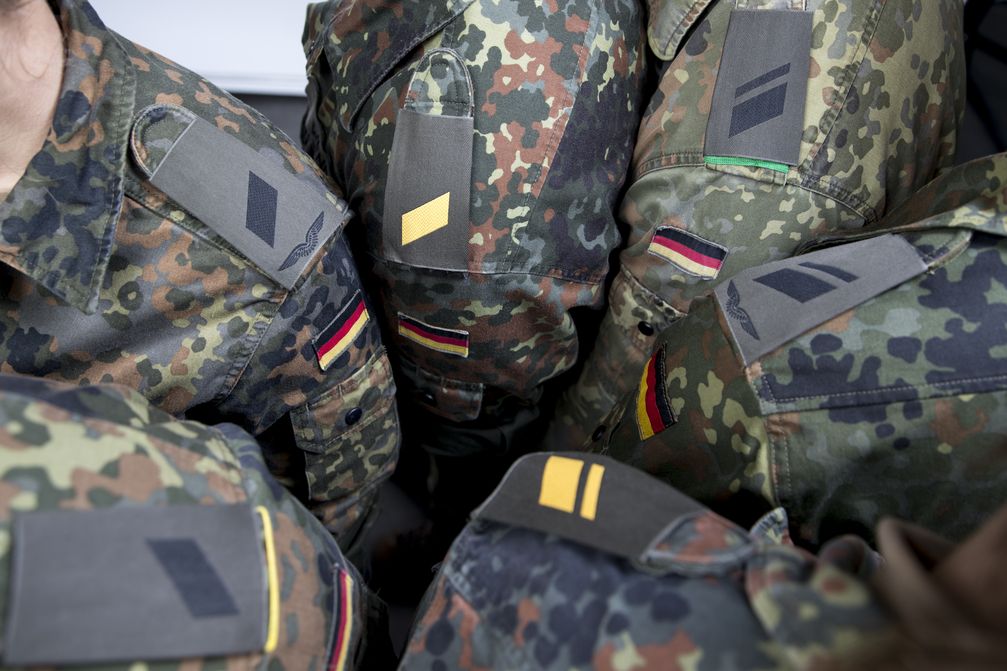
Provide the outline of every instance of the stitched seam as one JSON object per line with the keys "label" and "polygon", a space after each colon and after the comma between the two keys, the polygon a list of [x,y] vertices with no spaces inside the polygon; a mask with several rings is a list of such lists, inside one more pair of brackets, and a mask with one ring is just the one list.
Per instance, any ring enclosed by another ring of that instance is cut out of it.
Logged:
{"label": "stitched seam", "polygon": [[[909,385],[902,385],[882,387],[871,390],[863,390],[812,395],[777,397],[773,396],[772,400],[782,402],[816,399],[821,398],[825,399],[839,397],[853,397],[876,395],[888,391],[917,391],[922,389],[960,386],[967,383],[1002,381],[1007,381],[1007,374],[1001,374],[988,376],[963,378],[925,383],[917,386]],[[904,400],[919,400],[914,398]],[[880,403],[889,401],[877,401]],[[764,383],[767,378],[763,378]]]}
{"label": "stitched seam", "polygon": [[885,0],[876,0],[874,7],[875,12],[873,17],[868,17],[865,22],[865,27],[869,27],[865,32],[857,51],[850,63],[843,71],[838,88],[845,91],[841,101],[838,105],[834,103],[826,113],[828,128],[819,141],[811,149],[800,170],[811,172],[812,164],[822,148],[832,134],[841,112],[844,107],[857,76],[862,68],[868,52],[870,44],[880,24],[880,18],[885,8]]}

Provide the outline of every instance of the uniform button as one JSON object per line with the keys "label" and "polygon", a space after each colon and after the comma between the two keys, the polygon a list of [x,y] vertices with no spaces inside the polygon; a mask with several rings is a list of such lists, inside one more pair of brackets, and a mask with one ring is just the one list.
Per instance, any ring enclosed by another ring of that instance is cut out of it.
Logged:
{"label": "uniform button", "polygon": [[344,419],[347,426],[351,426],[359,422],[363,415],[363,410],[359,407],[355,407],[347,412]]}
{"label": "uniform button", "polygon": [[648,322],[644,321],[640,321],[638,324],[638,330],[645,336],[650,336],[654,335],[655,331],[653,325]]}
{"label": "uniform button", "polygon": [[599,425],[594,431],[592,435],[592,442],[597,442],[603,438],[607,428],[603,425]]}
{"label": "uniform button", "polygon": [[420,393],[420,399],[426,404],[430,406],[436,407],[436,398],[432,392],[428,391],[424,391]]}

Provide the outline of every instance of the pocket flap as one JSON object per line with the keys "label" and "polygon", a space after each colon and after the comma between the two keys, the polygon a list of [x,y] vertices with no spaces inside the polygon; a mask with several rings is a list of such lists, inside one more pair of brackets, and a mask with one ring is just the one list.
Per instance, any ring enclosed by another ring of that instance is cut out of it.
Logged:
{"label": "pocket flap", "polygon": [[[309,9],[308,26],[321,24],[325,26],[317,38],[307,47],[310,64],[319,50],[323,52],[333,73],[339,74],[334,80],[337,115],[342,127],[349,132],[362,105],[379,84],[390,74],[399,61],[466,9],[474,0],[410,0],[403,2],[366,3],[361,0],[347,0],[340,3],[313,6]],[[320,11],[325,16],[319,21]]]}

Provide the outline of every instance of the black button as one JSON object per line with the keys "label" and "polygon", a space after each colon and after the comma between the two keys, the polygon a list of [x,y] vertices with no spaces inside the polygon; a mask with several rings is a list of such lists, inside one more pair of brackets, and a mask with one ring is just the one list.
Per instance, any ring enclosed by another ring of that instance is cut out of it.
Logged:
{"label": "black button", "polygon": [[430,406],[436,407],[436,397],[432,392],[428,391],[421,391],[420,394],[420,399],[426,404]]}
{"label": "black button", "polygon": [[599,425],[594,431],[592,435],[592,442],[597,442],[603,438],[607,428],[603,425]]}
{"label": "black button", "polygon": [[648,322],[644,321],[640,321],[638,324],[638,330],[644,335],[648,337],[654,335],[655,331],[653,325]]}
{"label": "black button", "polygon": [[351,426],[359,422],[363,415],[363,410],[359,407],[355,407],[347,412],[344,419],[347,426]]}

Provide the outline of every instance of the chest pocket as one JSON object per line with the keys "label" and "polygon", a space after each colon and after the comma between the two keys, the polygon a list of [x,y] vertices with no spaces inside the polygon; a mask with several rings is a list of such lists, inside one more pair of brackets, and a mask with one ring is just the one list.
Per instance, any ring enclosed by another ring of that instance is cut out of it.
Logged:
{"label": "chest pocket", "polygon": [[343,130],[351,132],[367,99],[395,70],[397,65],[419,45],[440,30],[472,4],[473,0],[416,0],[394,3],[394,7],[387,7],[381,2],[377,8],[360,0],[345,0],[338,3],[317,4],[309,7],[308,27],[319,26],[320,31],[308,48],[309,75],[323,55],[333,76],[331,95],[335,102],[335,115]]}

